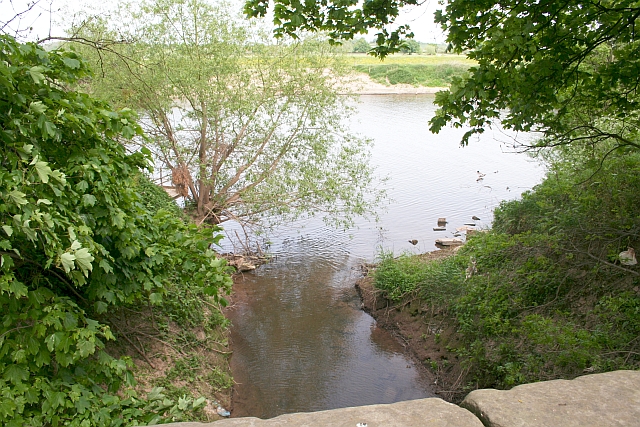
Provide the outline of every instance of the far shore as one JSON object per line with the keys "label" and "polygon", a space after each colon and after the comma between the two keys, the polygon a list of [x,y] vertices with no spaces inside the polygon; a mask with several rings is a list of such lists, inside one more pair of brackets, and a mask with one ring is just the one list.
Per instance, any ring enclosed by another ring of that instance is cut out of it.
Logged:
{"label": "far shore", "polygon": [[404,95],[434,94],[440,91],[449,89],[446,87],[435,87],[415,86],[407,84],[384,85],[374,81],[367,74],[356,74],[345,86],[349,94],[366,95],[395,95],[393,94]]}

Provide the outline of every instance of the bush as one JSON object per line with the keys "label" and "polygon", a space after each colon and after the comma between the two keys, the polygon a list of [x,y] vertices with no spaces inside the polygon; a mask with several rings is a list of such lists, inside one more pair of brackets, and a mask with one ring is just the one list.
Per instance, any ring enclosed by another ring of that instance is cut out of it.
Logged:
{"label": "bush", "polygon": [[0,325],[0,424],[7,426],[39,425],[105,426],[141,423],[148,424],[179,418],[182,412],[202,405],[205,399],[169,401],[159,388],[152,391],[146,399],[136,396],[128,359],[113,358],[105,350],[106,341],[115,339],[105,321],[113,308],[129,304],[161,304],[171,285],[187,280],[215,299],[231,285],[223,263],[208,247],[219,240],[218,229],[201,229],[187,224],[167,210],[146,207],[138,192],[141,172],[148,166],[148,151],[128,155],[122,143],[141,131],[131,110],[113,111],[108,105],[70,88],[90,74],[82,59],[72,52],[47,51],[34,44],[20,44],[8,36],[0,36],[0,161],[0,304],[3,308]]}

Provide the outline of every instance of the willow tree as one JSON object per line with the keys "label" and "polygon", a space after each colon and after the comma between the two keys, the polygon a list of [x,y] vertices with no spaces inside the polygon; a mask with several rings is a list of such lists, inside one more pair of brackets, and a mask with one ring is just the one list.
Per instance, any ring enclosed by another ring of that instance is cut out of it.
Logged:
{"label": "willow tree", "polygon": [[92,83],[95,93],[119,104],[134,107],[140,112],[148,140],[144,141],[155,154],[160,163],[170,169],[174,185],[195,207],[200,218],[215,223],[233,219],[252,224],[271,224],[321,212],[333,225],[348,226],[355,215],[367,214],[381,193],[373,188],[373,171],[368,165],[369,141],[349,134],[344,130],[344,122],[349,113],[348,98],[338,95],[340,76],[345,72],[329,46],[319,41],[275,43],[255,30],[241,26],[224,9],[196,0],[158,0],[143,5],[132,15],[140,25],[117,29],[122,37],[136,42],[118,47],[118,55],[102,55],[97,68],[103,70]]}

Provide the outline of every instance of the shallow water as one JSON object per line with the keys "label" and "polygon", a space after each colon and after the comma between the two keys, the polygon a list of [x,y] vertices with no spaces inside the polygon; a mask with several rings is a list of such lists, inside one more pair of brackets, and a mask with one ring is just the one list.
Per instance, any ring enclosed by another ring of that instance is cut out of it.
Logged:
{"label": "shallow water", "polygon": [[[376,327],[374,320],[360,309],[360,301],[353,286],[359,275],[358,264],[373,261],[380,249],[416,253],[435,249],[435,238],[452,237],[456,228],[471,220],[472,215],[480,216],[479,227],[491,224],[493,209],[503,200],[517,197],[540,180],[544,169],[524,155],[508,154],[514,136],[490,130],[465,148],[458,147],[464,129],[445,129],[438,135],[429,134],[428,121],[435,111],[431,96],[362,96],[351,129],[376,140],[372,160],[381,176],[389,176],[389,193],[393,200],[377,223],[364,219],[358,219],[358,228],[344,232],[328,229],[319,219],[307,221],[304,228],[281,228],[271,240],[270,252],[276,257],[272,262],[245,276],[236,289],[244,295],[230,313],[232,324],[231,337],[234,354],[231,360],[234,377],[238,384],[234,390],[232,416],[272,417],[285,413],[321,410],[350,406],[392,402],[434,396],[430,386],[393,336]],[[446,217],[449,222],[446,232],[433,232],[438,217]],[[478,182],[477,170],[487,175]],[[416,246],[409,243],[412,238],[419,240]]]}

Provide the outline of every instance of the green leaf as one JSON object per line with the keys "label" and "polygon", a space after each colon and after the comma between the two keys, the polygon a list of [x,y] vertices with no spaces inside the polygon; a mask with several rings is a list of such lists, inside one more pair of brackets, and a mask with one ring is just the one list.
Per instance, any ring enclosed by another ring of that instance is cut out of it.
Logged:
{"label": "green leaf", "polygon": [[83,205],[86,206],[94,206],[96,202],[96,197],[90,194],[87,194],[83,195]]}
{"label": "green leaf", "polygon": [[47,108],[42,102],[43,101],[34,101],[36,102],[32,102],[29,106],[29,109],[33,112],[37,114],[42,114],[46,112]]}
{"label": "green leaf", "polygon": [[37,161],[35,164],[35,168],[38,175],[40,179],[43,183],[48,183],[49,179],[49,177],[52,173],[52,171],[47,162],[41,161]]}
{"label": "green leaf", "polygon": [[27,195],[17,190],[12,190],[9,194],[9,195],[16,205],[26,205],[28,202],[25,197]]}
{"label": "green leaf", "polygon": [[50,200],[46,199],[38,199],[36,203],[38,205],[43,204],[47,205],[51,205],[53,203]]}
{"label": "green leaf", "polygon": [[99,266],[103,269],[105,273],[112,273],[113,271],[113,270],[110,264],[106,259],[102,259],[99,263]]}
{"label": "green leaf", "polygon": [[32,66],[27,72],[31,77],[33,79],[34,83],[39,84],[45,80],[45,76],[42,72],[46,69],[42,66]]}
{"label": "green leaf", "polygon": [[77,69],[80,68],[80,61],[79,61],[76,59],[64,57],[63,60],[64,64],[68,67],[73,69]]}
{"label": "green leaf", "polygon": [[92,266],[91,262],[95,259],[89,252],[88,248],[83,248],[75,251],[75,260],[80,269],[84,272],[86,277],[88,275],[87,271],[92,271]]}
{"label": "green leaf", "polygon": [[162,303],[162,295],[157,293],[151,293],[149,296],[149,301],[152,303],[150,304],[158,305]]}
{"label": "green leaf", "polygon": [[67,253],[63,253],[60,257],[60,260],[64,269],[67,273],[73,269],[74,269],[75,265],[74,264],[74,260],[77,258],[73,254],[66,252]]}
{"label": "green leaf", "polygon": [[9,381],[15,385],[21,384],[21,383],[29,378],[29,372],[22,367],[16,364],[10,364],[5,370],[3,378],[7,381]]}
{"label": "green leaf", "polygon": [[7,225],[3,225],[2,228],[9,237],[13,234],[13,229],[12,227]]}

